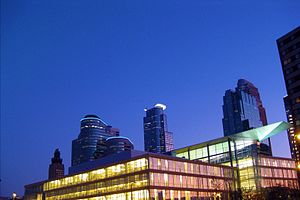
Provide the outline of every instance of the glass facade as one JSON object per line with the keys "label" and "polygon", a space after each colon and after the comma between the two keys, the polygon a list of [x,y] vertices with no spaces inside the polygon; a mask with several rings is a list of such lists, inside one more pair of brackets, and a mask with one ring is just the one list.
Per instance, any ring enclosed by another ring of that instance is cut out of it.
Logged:
{"label": "glass facade", "polygon": [[225,167],[213,165],[207,165],[201,162],[190,162],[182,160],[172,160],[156,157],[149,157],[150,169],[155,170],[150,172],[150,187],[155,189],[150,190],[150,196],[152,200],[165,199],[171,200],[178,199],[205,199],[214,198],[218,196],[224,199],[228,199],[230,191],[236,190],[234,178],[234,169],[230,167]]}
{"label": "glass facade", "polygon": [[80,164],[86,162],[94,160],[95,154],[95,152],[98,153],[99,157],[103,156],[100,152],[96,152],[97,149],[97,142],[99,147],[99,142],[106,140],[108,137],[115,136],[119,134],[119,132],[114,129],[110,126],[109,126],[101,120],[98,116],[94,115],[87,115],[81,120],[80,133],[77,139],[73,140],[72,143],[72,166],[75,166]]}
{"label": "glass facade", "polygon": [[[240,134],[240,138],[236,136],[232,137],[226,137],[195,145],[172,151],[172,155],[177,157],[184,158],[191,160],[199,160],[210,163],[220,164],[237,168],[238,172],[237,176],[238,180],[238,187],[250,189],[258,189],[262,187],[273,186],[279,183],[283,186],[290,185],[294,188],[298,188],[297,178],[294,161],[290,159],[280,158],[275,158],[270,156],[270,151],[269,146],[254,139],[248,138],[244,138]],[[275,173],[273,180],[271,180],[271,177],[263,176],[266,172],[267,170],[269,175]],[[278,173],[286,173],[288,176],[276,176]]]}
{"label": "glass facade", "polygon": [[[54,180],[31,185],[25,187],[25,199],[37,199],[37,197],[48,200],[82,199],[97,200],[168,200],[176,200],[211,199],[218,196],[224,199],[229,199],[230,192],[235,190],[234,168],[209,164],[197,161],[191,161],[168,156],[146,154],[137,158],[119,163],[109,166]],[[32,191],[34,187],[39,187],[39,190]]]}
{"label": "glass facade", "polygon": [[264,109],[261,102],[257,88],[256,89],[252,83],[242,79],[238,81],[238,87],[234,90],[227,90],[223,98],[223,117],[222,121],[223,125],[224,136],[226,136],[248,130],[254,128],[263,126],[263,122],[267,123]]}
{"label": "glass facade", "polygon": [[299,188],[298,185],[297,175],[295,162],[292,160],[283,159],[279,158],[272,158],[268,157],[260,156],[258,160],[258,166],[259,171],[258,172],[259,174],[261,187],[272,187],[279,186],[297,189]]}
{"label": "glass facade", "polygon": [[168,131],[167,120],[167,116],[165,115],[163,110],[167,107],[166,106],[161,104],[157,104],[152,108],[148,110],[146,110],[146,115],[143,119],[144,127],[144,143],[145,151],[149,152],[160,153],[165,153],[165,152],[173,150],[173,133]]}
{"label": "glass facade", "polygon": [[237,84],[237,88],[240,90],[245,92],[249,94],[255,98],[257,107],[258,107],[260,118],[261,121],[264,126],[268,124],[267,121],[266,113],[265,109],[262,104],[262,101],[260,97],[260,92],[259,94],[258,88],[257,88],[250,82],[244,79],[239,79]]}

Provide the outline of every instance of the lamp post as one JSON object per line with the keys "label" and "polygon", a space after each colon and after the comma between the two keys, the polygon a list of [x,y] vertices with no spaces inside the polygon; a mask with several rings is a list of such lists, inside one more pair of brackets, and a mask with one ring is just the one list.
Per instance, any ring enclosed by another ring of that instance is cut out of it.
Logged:
{"label": "lamp post", "polygon": [[17,195],[14,191],[12,194],[12,200],[16,200],[17,199]]}

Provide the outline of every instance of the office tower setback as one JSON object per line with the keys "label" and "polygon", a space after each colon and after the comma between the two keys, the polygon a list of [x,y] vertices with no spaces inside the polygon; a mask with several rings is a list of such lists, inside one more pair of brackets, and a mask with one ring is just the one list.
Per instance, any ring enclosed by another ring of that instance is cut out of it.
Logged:
{"label": "office tower setback", "polygon": [[114,154],[123,152],[124,151],[130,151],[134,149],[133,143],[126,137],[118,136],[114,137],[107,138],[106,142],[107,148],[106,155]]}
{"label": "office tower setback", "polygon": [[95,159],[100,159],[98,158],[104,157],[108,155],[120,153],[126,151],[130,151],[134,149],[133,143],[126,137],[120,136],[112,136],[114,137],[110,137],[104,140],[103,139],[99,140],[97,144],[97,148],[94,155]]}
{"label": "office tower setback", "polygon": [[94,160],[95,152],[97,148],[97,143],[100,143],[110,137],[119,135],[119,130],[108,125],[99,118],[98,116],[94,115],[87,115],[81,120],[80,133],[78,137],[78,138],[72,141],[72,166],[75,166],[88,161]]}
{"label": "office tower setback", "polygon": [[54,153],[54,157],[51,160],[51,165],[50,163],[49,168],[48,179],[55,179],[60,178],[64,176],[64,165],[62,163],[62,159],[60,157],[60,153],[59,149],[56,149]]}
{"label": "office tower setback", "polygon": [[300,170],[300,27],[297,28],[288,33],[277,40],[277,45],[280,57],[285,83],[287,94],[284,98],[284,103],[287,117],[288,121],[292,126],[288,131],[288,136],[292,158],[295,159],[299,170]]}
{"label": "office tower setback", "polygon": [[156,104],[153,108],[149,109],[145,109],[146,113],[146,115],[143,120],[144,124],[144,143],[145,151],[149,152],[160,153],[164,153],[173,150],[173,133],[168,131],[167,121],[167,117],[164,111],[166,108],[166,106],[162,104]]}
{"label": "office tower setback", "polygon": [[224,136],[226,136],[262,126],[263,124],[267,124],[267,121],[264,107],[263,107],[258,90],[253,84],[246,80],[240,79],[235,90],[226,90],[225,94],[223,97],[223,117],[222,121],[223,125]]}

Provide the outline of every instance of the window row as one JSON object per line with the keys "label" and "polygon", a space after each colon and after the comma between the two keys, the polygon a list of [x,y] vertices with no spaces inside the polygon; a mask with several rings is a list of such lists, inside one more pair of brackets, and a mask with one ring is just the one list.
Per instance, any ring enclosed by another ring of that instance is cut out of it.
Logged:
{"label": "window row", "polygon": [[297,176],[297,172],[294,170],[281,169],[267,168],[261,168],[260,171],[262,177],[268,177],[285,178],[295,178],[296,180]]}
{"label": "window row", "polygon": [[58,200],[74,198],[83,198],[86,196],[101,194],[105,193],[116,192],[124,190],[131,190],[136,188],[143,187],[148,185],[148,174],[140,174],[142,175],[137,175],[128,177],[115,179],[89,184],[61,189],[53,191],[46,192],[46,196],[48,200],[48,198],[53,198]]}
{"label": "window row", "polygon": [[265,166],[277,167],[288,168],[294,168],[292,169],[296,168],[295,163],[295,161],[291,160],[287,160],[272,158],[260,157],[259,162],[260,165]]}
{"label": "window row", "polygon": [[272,179],[262,179],[261,182],[261,187],[265,188],[268,187],[275,187],[279,186],[282,187],[286,187],[295,189],[299,189],[298,181],[296,180],[288,180]]}
{"label": "window row", "polygon": [[152,169],[156,169],[160,170],[177,172],[198,174],[214,176],[227,177],[232,177],[232,169],[227,167],[219,166],[212,166],[199,163],[199,164],[181,161],[168,160],[159,158],[150,157],[149,160],[149,168]]}
{"label": "window row", "polygon": [[156,186],[177,187],[195,189],[199,188],[204,189],[226,190],[234,189],[233,188],[233,184],[232,180],[226,180],[215,178],[194,177],[190,176],[179,175],[175,175],[163,173],[150,173],[150,185],[155,186]]}
{"label": "window row", "polygon": [[88,182],[116,176],[125,174],[126,173],[131,173],[143,170],[148,168],[148,160],[145,158],[144,158],[132,161],[122,164],[115,165],[105,168],[103,168],[84,173],[75,175],[48,182],[44,184],[44,191],[46,191],[58,188],[75,185]]}

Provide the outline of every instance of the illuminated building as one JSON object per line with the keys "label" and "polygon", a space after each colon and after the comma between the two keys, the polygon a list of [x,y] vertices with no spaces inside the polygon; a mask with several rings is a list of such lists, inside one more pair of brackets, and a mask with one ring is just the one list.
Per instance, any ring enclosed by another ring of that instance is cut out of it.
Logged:
{"label": "illuminated building", "polygon": [[167,200],[184,199],[188,200],[197,199],[204,199],[220,197],[227,200],[232,191],[236,190],[235,169],[231,167],[205,163],[200,161],[194,161],[158,154],[148,153],[144,152],[142,155],[133,157],[122,161],[100,166],[90,170],[76,174],[69,175],[59,179],[41,182],[25,186],[25,200],[43,199],[50,200],[80,199],[97,200],[155,200],[162,199]]}
{"label": "illuminated building", "polygon": [[54,153],[54,156],[51,160],[51,164],[49,166],[49,170],[48,179],[53,179],[60,178],[64,176],[64,165],[62,163],[62,159],[60,157],[60,152],[57,148]]}
{"label": "illuminated building", "polygon": [[262,126],[262,118],[266,124],[265,110],[262,106],[259,94],[257,88],[250,82],[243,79],[240,79],[235,90],[226,90],[225,94],[223,97],[223,107],[222,105],[223,113],[223,117],[222,122],[223,126],[224,136],[226,136]]}
{"label": "illuminated building", "polygon": [[240,188],[257,189],[276,186],[283,186],[291,188],[299,188],[297,179],[296,166],[294,160],[286,158],[281,158],[269,156],[269,146],[261,142],[276,134],[288,129],[291,126],[285,122],[276,123],[250,130],[201,143],[178,149],[172,151],[171,154],[176,157],[185,158],[189,160],[199,160],[204,162],[224,165],[238,168],[237,169],[237,175],[239,186]]}
{"label": "illuminated building", "polygon": [[[80,133],[77,139],[73,140],[72,143],[72,166],[75,166],[85,162],[88,162],[94,160],[94,157],[97,146],[98,141],[105,140],[110,137],[119,135],[119,130],[108,125],[99,118],[98,116],[94,115],[87,115],[82,119],[81,120]],[[99,157],[101,157],[100,154]]]}
{"label": "illuminated building", "polygon": [[296,160],[300,173],[300,27],[297,28],[288,33],[277,40],[277,45],[280,57],[281,64],[284,77],[287,95],[284,99],[286,114],[288,122],[293,125],[288,131],[288,136],[290,147],[291,154],[292,158]]}
{"label": "illuminated building", "polygon": [[166,108],[166,106],[162,104],[156,104],[153,108],[149,109],[145,109],[146,115],[143,119],[144,127],[144,145],[145,151],[149,152],[160,153],[164,153],[173,150],[173,133],[168,131],[167,121],[167,117],[164,111]]}
{"label": "illuminated building", "polygon": [[291,159],[268,156],[268,150],[262,141],[289,128],[289,124],[285,122],[279,122],[254,129],[171,151],[171,155],[167,155],[131,150],[113,154],[69,168],[69,175],[56,179],[43,181],[25,186],[25,200],[62,200],[69,199],[106,200],[174,200],[215,199],[219,197],[224,200],[232,198],[240,188],[257,189],[279,186],[299,189],[295,161]]}

